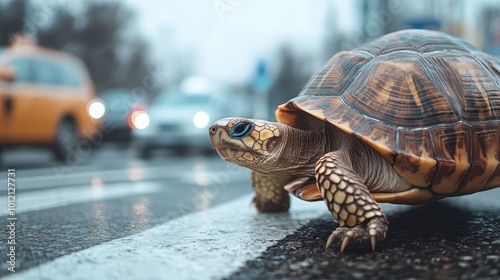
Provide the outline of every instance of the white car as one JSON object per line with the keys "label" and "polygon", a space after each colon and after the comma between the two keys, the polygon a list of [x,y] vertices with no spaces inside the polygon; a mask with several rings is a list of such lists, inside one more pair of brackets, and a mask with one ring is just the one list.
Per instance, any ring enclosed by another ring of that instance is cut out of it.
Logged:
{"label": "white car", "polygon": [[182,83],[180,87],[162,92],[155,98],[149,102],[147,109],[135,108],[131,116],[131,121],[133,125],[132,135],[133,143],[137,150],[140,157],[148,159],[156,148],[171,148],[178,152],[183,152],[188,149],[196,148],[200,150],[211,150],[208,134],[208,128],[211,123],[221,118],[232,116],[251,116],[251,105],[239,94],[226,85],[197,78],[189,78]]}

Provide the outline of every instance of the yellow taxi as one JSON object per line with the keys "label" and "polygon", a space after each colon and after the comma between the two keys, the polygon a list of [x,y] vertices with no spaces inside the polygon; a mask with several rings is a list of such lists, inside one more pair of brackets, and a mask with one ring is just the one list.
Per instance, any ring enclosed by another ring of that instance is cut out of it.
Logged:
{"label": "yellow taxi", "polygon": [[104,113],[104,105],[95,99],[95,90],[84,64],[77,58],[62,52],[40,47],[33,43],[26,37],[18,36],[12,45],[6,48],[0,48],[0,150],[10,146],[31,145],[51,147],[56,158],[61,160],[76,149],[79,142],[92,138],[99,130],[99,120]]}

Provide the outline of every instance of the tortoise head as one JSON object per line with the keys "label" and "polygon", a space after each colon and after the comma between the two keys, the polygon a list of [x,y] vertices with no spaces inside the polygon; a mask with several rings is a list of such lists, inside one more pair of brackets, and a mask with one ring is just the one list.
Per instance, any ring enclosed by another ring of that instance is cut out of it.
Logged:
{"label": "tortoise head", "polygon": [[217,150],[218,154],[225,160],[260,172],[267,173],[269,168],[280,154],[280,141],[283,136],[284,125],[278,123],[242,118],[225,118],[214,123],[209,129],[210,138],[212,147]]}

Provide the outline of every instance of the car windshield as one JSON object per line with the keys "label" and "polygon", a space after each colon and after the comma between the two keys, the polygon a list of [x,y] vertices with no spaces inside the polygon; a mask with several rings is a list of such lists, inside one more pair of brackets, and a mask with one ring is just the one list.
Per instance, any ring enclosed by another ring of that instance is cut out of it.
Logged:
{"label": "car windshield", "polygon": [[174,93],[173,92],[166,94],[162,94],[155,103],[166,105],[175,106],[195,106],[206,105],[209,101],[211,95],[205,94],[188,94],[181,92],[176,92]]}
{"label": "car windshield", "polygon": [[108,110],[113,111],[130,110],[137,101],[140,101],[131,94],[131,90],[123,89],[118,89],[116,90],[110,90],[103,92],[100,96],[105,102]]}
{"label": "car windshield", "polygon": [[123,99],[127,97],[130,97],[130,91],[122,90],[109,90],[111,91],[106,91],[102,93],[100,97],[104,100],[107,101],[112,101],[118,99]]}

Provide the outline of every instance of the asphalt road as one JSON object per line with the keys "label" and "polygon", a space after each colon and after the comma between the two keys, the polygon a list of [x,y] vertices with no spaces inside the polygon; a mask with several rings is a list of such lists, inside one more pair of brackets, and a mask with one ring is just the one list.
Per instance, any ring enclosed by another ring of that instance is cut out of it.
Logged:
{"label": "asphalt road", "polygon": [[480,193],[466,197],[451,198],[428,205],[413,207],[384,205],[390,224],[386,240],[377,247],[376,252],[372,253],[368,248],[354,248],[340,254],[338,244],[325,251],[324,246],[326,238],[337,225],[328,214],[312,220],[306,225],[269,248],[258,258],[247,263],[244,267],[227,279],[383,279],[500,279],[500,188],[492,191]]}
{"label": "asphalt road", "polygon": [[[214,155],[210,156],[193,154],[185,156],[162,154],[147,161],[137,159],[132,151],[113,146],[105,146],[77,162],[59,164],[52,162],[50,154],[40,150],[28,150],[6,151],[3,156],[3,164],[0,179],[5,188],[0,194],[1,220],[8,224],[6,213],[7,207],[7,169],[15,166],[16,174],[16,273],[50,261],[59,257],[113,240],[141,232],[176,218],[193,212],[206,210],[218,204],[250,192],[248,171],[230,166]],[[8,269],[7,254],[1,253],[0,276],[12,274]],[[4,226],[2,230],[4,245],[3,253],[8,251],[7,237],[11,231]],[[231,188],[227,187],[232,182]]]}
{"label": "asphalt road", "polygon": [[391,224],[387,238],[373,253],[365,248],[348,250],[341,255],[337,244],[325,252],[324,245],[328,236],[337,225],[321,202],[311,203],[293,200],[291,212],[259,215],[249,204],[252,196],[248,171],[228,164],[214,156],[193,154],[177,155],[162,153],[146,161],[136,158],[131,150],[107,145],[87,156],[66,164],[54,164],[44,151],[18,150],[4,153],[0,180],[5,187],[0,193],[0,208],[7,209],[7,168],[16,168],[15,273],[10,272],[8,238],[11,233],[6,209],[0,213],[5,225],[2,230],[4,249],[1,255],[0,275],[8,279],[468,279],[500,279],[500,189],[468,196],[448,199],[420,207],[383,205]]}

